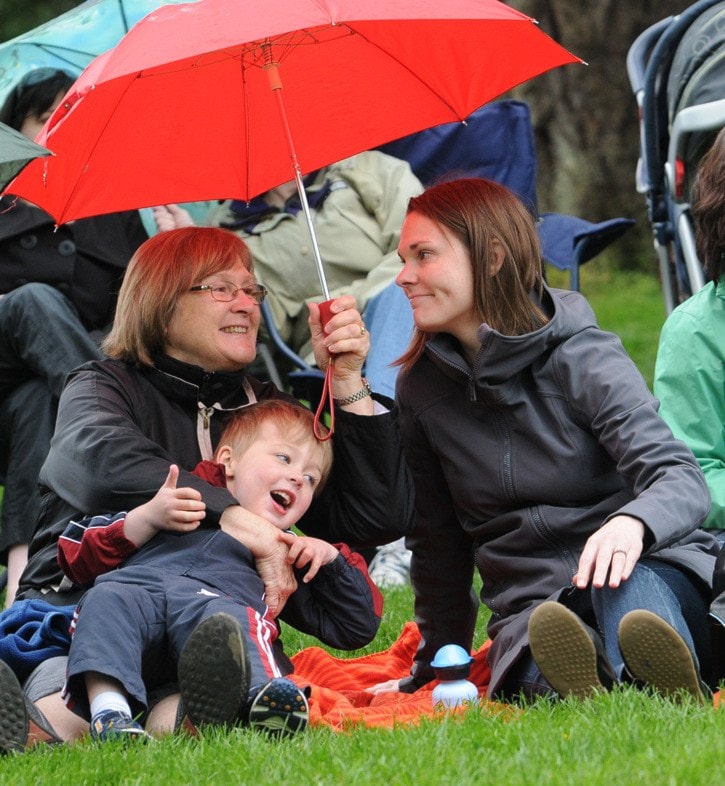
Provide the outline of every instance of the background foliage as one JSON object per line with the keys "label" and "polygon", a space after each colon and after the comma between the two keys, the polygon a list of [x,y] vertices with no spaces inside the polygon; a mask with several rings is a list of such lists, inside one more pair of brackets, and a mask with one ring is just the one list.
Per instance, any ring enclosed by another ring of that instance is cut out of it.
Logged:
{"label": "background foliage", "polygon": [[635,191],[635,174],[639,143],[638,111],[626,70],[627,53],[634,40],[653,23],[681,12],[692,4],[686,0],[639,0],[632,2],[617,0],[508,0],[507,4],[538,20],[542,29],[588,64],[560,67],[529,82],[512,92],[532,107],[539,160],[539,210],[569,213],[594,221],[620,216],[635,218],[638,224],[604,253],[622,267],[654,270],[656,266],[644,196]]}
{"label": "background foliage", "polygon": [[72,0],[31,0],[2,0],[2,16],[0,16],[0,41],[4,42],[41,24],[80,4]]}

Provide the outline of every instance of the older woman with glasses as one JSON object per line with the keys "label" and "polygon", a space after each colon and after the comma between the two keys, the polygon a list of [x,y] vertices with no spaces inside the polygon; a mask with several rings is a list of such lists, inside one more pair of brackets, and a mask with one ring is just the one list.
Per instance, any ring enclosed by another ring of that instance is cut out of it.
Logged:
{"label": "older woman with glasses", "polygon": [[[259,400],[290,397],[271,384],[248,376],[244,368],[254,359],[264,288],[257,283],[246,243],[231,232],[214,228],[187,228],[161,233],[143,244],[131,260],[120,292],[113,328],[103,346],[108,358],[83,365],[70,375],[60,400],[56,430],[41,476],[42,514],[31,545],[29,563],[20,581],[19,599],[40,598],[63,605],[75,603],[85,588],[71,585],[57,564],[57,540],[69,522],[91,512],[128,510],[148,501],[164,482],[172,462],[180,467],[178,485],[197,489],[206,511],[202,527],[219,527],[250,549],[265,586],[267,605],[277,615],[295,586],[285,544],[277,527],[243,509],[227,489],[214,487],[190,472],[201,459],[210,459],[228,417],[237,410]],[[411,497],[391,401],[372,396],[360,373],[370,342],[351,296],[334,299],[331,318],[323,330],[317,305],[311,303],[309,321],[317,362],[324,369],[334,357],[332,391],[338,402],[335,437],[336,461],[329,482],[298,525],[305,533],[331,541],[370,545],[399,537],[406,532],[411,513]],[[28,743],[27,727],[36,730],[40,739],[72,736],[64,728],[70,712],[60,705],[58,693],[64,679],[64,657],[60,667],[45,665],[43,698],[29,690],[20,713],[25,724],[14,737],[1,729],[0,749],[22,748]],[[97,558],[111,568],[137,548],[122,532],[109,525],[106,551]],[[190,501],[189,523],[178,521],[179,531],[197,528],[196,502]]]}

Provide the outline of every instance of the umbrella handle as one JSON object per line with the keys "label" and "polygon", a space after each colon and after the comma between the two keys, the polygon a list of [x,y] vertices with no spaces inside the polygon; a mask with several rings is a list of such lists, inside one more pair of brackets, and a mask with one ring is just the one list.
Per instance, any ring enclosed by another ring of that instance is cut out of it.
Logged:
{"label": "umbrella handle", "polygon": [[[334,401],[332,393],[332,375],[334,363],[334,359],[331,358],[325,373],[322,392],[318,407],[314,417],[313,426],[313,431],[317,440],[323,442],[328,440],[333,436],[335,424],[335,420]],[[322,433],[320,426],[326,403],[329,403],[330,421],[329,429],[326,434]]]}
{"label": "umbrella handle", "polygon": [[[323,385],[322,393],[315,416],[313,424],[313,430],[315,435],[319,441],[328,441],[333,435],[335,422],[334,401],[332,393],[332,374],[334,363],[334,358],[331,358],[326,370]],[[331,305],[333,301],[331,299],[319,303],[321,328],[324,328],[333,315],[331,311]],[[330,421],[330,426],[327,434],[322,434],[319,425],[321,421],[326,403],[329,403]]]}
{"label": "umbrella handle", "polygon": [[320,312],[320,318],[321,326],[324,330],[324,328],[332,317],[333,315],[331,311],[331,305],[333,301],[332,299],[329,300],[323,301],[318,304]]}

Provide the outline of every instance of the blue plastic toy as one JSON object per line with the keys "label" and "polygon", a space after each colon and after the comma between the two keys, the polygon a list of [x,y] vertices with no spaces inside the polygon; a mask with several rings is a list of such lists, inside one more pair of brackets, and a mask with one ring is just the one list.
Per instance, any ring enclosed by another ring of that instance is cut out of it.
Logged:
{"label": "blue plastic toy", "polygon": [[441,682],[433,689],[432,700],[434,705],[441,704],[445,707],[456,707],[468,702],[478,701],[478,692],[476,686],[467,679],[473,659],[461,646],[450,644],[440,648],[431,664],[435,672],[436,678]]}

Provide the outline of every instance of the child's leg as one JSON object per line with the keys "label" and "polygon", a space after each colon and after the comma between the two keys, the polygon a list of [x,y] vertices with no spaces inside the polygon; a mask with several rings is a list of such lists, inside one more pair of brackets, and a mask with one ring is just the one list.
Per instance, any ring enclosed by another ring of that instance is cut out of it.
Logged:
{"label": "child's leg", "polygon": [[122,686],[122,691],[128,698],[133,716],[145,710],[147,702],[144,674],[147,663],[152,660],[159,661],[164,648],[165,628],[163,610],[163,596],[152,587],[106,581],[98,584],[86,593],[79,604],[78,617],[68,659],[66,694],[70,708],[86,717],[90,717],[89,699],[94,698],[87,693],[85,675],[90,672],[100,676],[90,682],[96,698],[103,685],[98,679],[109,680],[112,687]]}
{"label": "child's leg", "polygon": [[205,725],[236,725],[240,723],[276,735],[287,735],[301,731],[308,725],[309,709],[305,693],[292,681],[278,676],[250,689],[250,658],[244,630],[239,620],[227,612],[217,611],[204,619],[189,636],[180,657],[178,668],[182,701],[185,713],[194,728]]}
{"label": "child's leg", "polygon": [[243,604],[220,592],[215,592],[201,582],[185,577],[179,577],[171,584],[167,584],[168,616],[167,620],[170,654],[178,658],[193,630],[202,622],[213,614],[224,611],[238,621],[243,632],[249,659],[249,675],[250,697],[272,678],[283,676],[275,657],[273,642],[279,637],[276,623],[264,614],[268,609],[261,599],[257,607]]}
{"label": "child's leg", "polygon": [[243,604],[200,583],[184,578],[174,584],[174,593],[167,585],[167,597],[169,601],[168,632],[171,651],[181,651],[179,662],[179,677],[182,696],[188,714],[193,724],[245,724],[276,734],[286,734],[300,731],[307,726],[309,710],[304,693],[292,682],[284,678],[274,656],[273,643],[278,634],[276,623],[265,615],[266,605],[261,601],[258,608]]}
{"label": "child's leg", "polygon": [[121,682],[98,672],[89,671],[84,674],[85,685],[92,718],[103,712],[114,711],[129,717],[133,717],[126,692]]}

